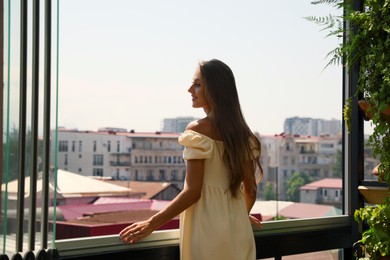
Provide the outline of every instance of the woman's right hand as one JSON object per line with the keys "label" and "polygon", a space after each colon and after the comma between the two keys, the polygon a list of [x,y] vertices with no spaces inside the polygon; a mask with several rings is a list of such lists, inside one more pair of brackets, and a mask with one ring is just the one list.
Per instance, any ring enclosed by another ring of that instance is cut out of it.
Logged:
{"label": "woman's right hand", "polygon": [[262,225],[261,221],[254,216],[249,214],[250,223],[253,225],[257,226],[258,228],[262,229]]}
{"label": "woman's right hand", "polygon": [[152,227],[150,220],[146,220],[148,221],[142,221],[134,223],[128,226],[122,230],[119,234],[121,240],[125,243],[135,243],[141,239],[149,235],[156,229]]}

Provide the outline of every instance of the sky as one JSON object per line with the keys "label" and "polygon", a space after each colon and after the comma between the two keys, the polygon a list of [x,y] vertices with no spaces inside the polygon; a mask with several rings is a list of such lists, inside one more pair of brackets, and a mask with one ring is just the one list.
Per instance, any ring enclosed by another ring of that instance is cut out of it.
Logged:
{"label": "sky", "polygon": [[[187,91],[192,81],[193,74],[199,61],[217,58],[229,65],[234,73],[243,114],[252,130],[264,134],[275,134],[283,132],[283,123],[286,118],[295,116],[328,119],[342,119],[342,66],[331,66],[324,69],[327,62],[326,55],[339,44],[337,39],[327,37],[318,25],[307,21],[303,17],[315,15],[327,15],[336,11],[326,5],[313,5],[307,0],[292,1],[236,0],[191,1],[175,0],[109,0],[59,0],[58,46],[56,40],[57,35],[56,12],[57,4],[53,0],[53,31],[53,86],[58,81],[58,126],[83,130],[96,130],[101,127],[117,127],[140,132],[160,131],[163,118],[171,118],[188,116],[204,117],[202,109],[192,109],[190,95]],[[14,61],[11,67],[11,74],[18,72]],[[19,27],[16,20],[12,25],[15,31]],[[17,112],[16,106],[11,112],[11,118]],[[18,85],[16,77],[10,84]],[[10,101],[18,96],[13,93]],[[54,73],[58,62],[58,74]],[[12,10],[19,10],[15,4]],[[55,54],[58,47],[58,61]],[[12,38],[16,45],[18,39]]]}

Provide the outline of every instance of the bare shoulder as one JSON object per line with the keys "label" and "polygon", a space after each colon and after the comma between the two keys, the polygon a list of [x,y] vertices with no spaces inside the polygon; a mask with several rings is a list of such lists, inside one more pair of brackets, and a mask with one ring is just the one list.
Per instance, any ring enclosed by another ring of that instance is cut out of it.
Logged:
{"label": "bare shoulder", "polygon": [[207,136],[213,139],[218,139],[215,135],[215,130],[214,132],[213,126],[209,118],[206,118],[208,117],[193,121],[190,123],[188,125],[186,129],[187,130],[191,130]]}
{"label": "bare shoulder", "polygon": [[196,120],[191,122],[187,125],[186,130],[189,130],[196,131],[198,125],[199,125],[198,121],[200,120]]}

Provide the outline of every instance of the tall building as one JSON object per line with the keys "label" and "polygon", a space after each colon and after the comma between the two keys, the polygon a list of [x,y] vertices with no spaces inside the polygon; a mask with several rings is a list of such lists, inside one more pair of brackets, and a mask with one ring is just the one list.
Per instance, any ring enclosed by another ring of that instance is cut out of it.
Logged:
{"label": "tall building", "polygon": [[[142,181],[167,181],[175,183],[180,188],[182,187],[185,175],[185,166],[182,156],[183,148],[177,141],[179,134],[173,133],[143,133],[120,131],[112,131],[119,129],[109,128],[103,128],[98,131],[83,131],[64,129],[58,129],[58,155],[57,160],[58,168],[66,170],[86,176],[93,176],[110,177],[114,179],[118,179]],[[55,137],[54,130],[52,133],[52,141]],[[54,158],[54,147],[51,158]]]}
{"label": "tall building", "polygon": [[178,117],[174,118],[167,118],[163,120],[162,132],[169,133],[183,133],[189,123],[197,119],[198,118],[190,117]]}
{"label": "tall building", "polygon": [[263,165],[264,174],[263,183],[267,183],[272,185],[277,193],[279,200],[288,200],[287,195],[288,181],[294,173],[301,173],[310,176],[315,180],[332,177],[337,158],[337,152],[341,150],[342,145],[341,141],[341,137],[332,137],[326,136],[322,137],[308,136],[301,136],[281,134],[273,136],[261,136],[261,142],[263,147],[262,152],[265,159],[268,162],[266,166]]}
{"label": "tall building", "polygon": [[295,117],[285,119],[284,126],[284,133],[289,134],[296,135],[317,136],[326,135],[335,136],[339,134],[342,129],[341,120],[331,119],[332,120],[318,119],[309,118]]}

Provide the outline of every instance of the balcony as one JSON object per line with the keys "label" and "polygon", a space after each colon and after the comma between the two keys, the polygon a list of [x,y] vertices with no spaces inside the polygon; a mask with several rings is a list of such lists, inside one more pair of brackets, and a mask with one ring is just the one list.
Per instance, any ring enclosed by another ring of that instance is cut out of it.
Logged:
{"label": "balcony", "polygon": [[130,161],[123,162],[111,161],[110,162],[110,166],[115,166],[119,167],[130,166],[132,165]]}

